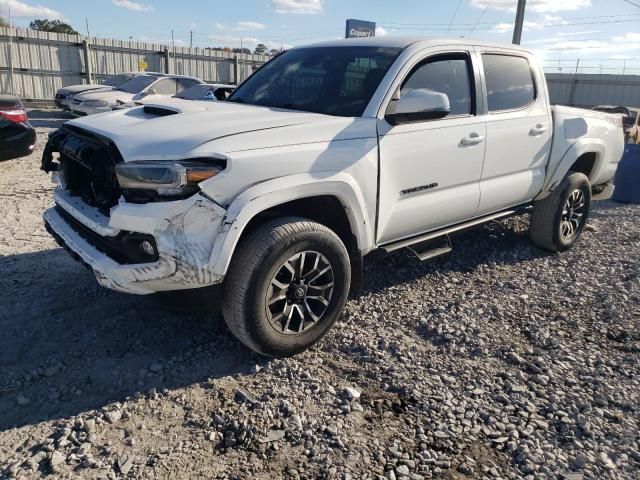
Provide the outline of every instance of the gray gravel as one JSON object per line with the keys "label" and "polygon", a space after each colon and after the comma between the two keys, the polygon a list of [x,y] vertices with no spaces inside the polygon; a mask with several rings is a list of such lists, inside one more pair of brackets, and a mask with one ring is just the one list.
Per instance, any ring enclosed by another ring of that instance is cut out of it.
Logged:
{"label": "gray gravel", "polygon": [[[344,317],[319,346],[293,359],[265,360],[250,353],[231,337],[215,314],[173,312],[165,299],[127,296],[99,288],[88,271],[70,259],[46,234],[39,215],[52,199],[49,179],[37,169],[47,130],[61,122],[53,112],[34,113],[39,132],[39,151],[29,158],[0,164],[0,478],[39,478],[54,474],[60,478],[254,478],[419,479],[423,478],[632,479],[640,478],[640,207],[597,201],[589,227],[576,249],[554,256],[533,247],[526,236],[527,217],[511,219],[454,237],[452,255],[424,264],[404,253],[367,262],[365,293],[349,301]],[[201,297],[181,302],[203,305]]]}

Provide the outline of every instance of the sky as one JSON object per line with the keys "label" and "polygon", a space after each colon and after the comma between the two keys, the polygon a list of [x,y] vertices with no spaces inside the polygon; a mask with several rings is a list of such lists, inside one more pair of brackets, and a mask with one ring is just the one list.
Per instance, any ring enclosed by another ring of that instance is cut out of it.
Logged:
{"label": "sky", "polygon": [[[84,35],[88,21],[91,36],[170,44],[173,29],[176,46],[188,46],[193,34],[193,46],[247,47],[253,49],[258,42],[272,48],[289,47],[343,37],[347,17],[377,22],[377,35],[412,35],[439,37],[461,37],[511,43],[516,0],[185,0],[179,2],[172,0],[0,0],[0,14],[6,18],[10,7],[15,26],[26,26],[34,18],[64,19]],[[528,0],[522,43],[542,58],[547,71],[574,71],[578,58],[580,71],[588,73],[640,73],[640,0]]]}

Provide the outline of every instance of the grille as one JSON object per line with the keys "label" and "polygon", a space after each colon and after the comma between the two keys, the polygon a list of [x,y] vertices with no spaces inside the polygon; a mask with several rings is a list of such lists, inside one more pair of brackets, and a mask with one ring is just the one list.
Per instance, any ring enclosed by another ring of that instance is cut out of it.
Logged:
{"label": "grille", "polygon": [[74,195],[80,196],[85,203],[101,210],[104,214],[108,215],[109,209],[116,204],[121,194],[121,190],[117,182],[115,171],[115,164],[122,162],[122,157],[114,144],[105,138],[72,126],[65,126],[50,137],[48,148],[53,152],[59,152],[59,164],[57,168],[64,187]]}

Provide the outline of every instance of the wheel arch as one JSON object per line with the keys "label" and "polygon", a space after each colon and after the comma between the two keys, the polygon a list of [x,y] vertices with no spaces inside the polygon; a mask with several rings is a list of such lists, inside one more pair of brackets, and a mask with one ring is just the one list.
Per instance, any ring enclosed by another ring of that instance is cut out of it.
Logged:
{"label": "wheel arch", "polygon": [[345,244],[353,259],[361,256],[373,248],[373,226],[361,191],[353,178],[342,172],[334,173],[324,173],[322,179],[313,174],[303,174],[269,180],[249,188],[235,198],[229,207],[218,238],[213,249],[211,259],[215,272],[221,275],[225,275],[238,243],[244,236],[268,219],[283,215],[302,216],[323,224],[335,231]]}
{"label": "wheel arch", "polygon": [[599,139],[584,139],[573,144],[567,151],[549,176],[541,193],[536,199],[541,199],[547,196],[558,187],[569,171],[577,171],[585,174],[590,181],[597,179],[604,163],[606,148],[605,142]]}

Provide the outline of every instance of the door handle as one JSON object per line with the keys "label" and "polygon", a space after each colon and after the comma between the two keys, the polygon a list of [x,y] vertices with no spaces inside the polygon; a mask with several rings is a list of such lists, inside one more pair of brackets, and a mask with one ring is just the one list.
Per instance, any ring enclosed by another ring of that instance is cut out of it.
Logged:
{"label": "door handle", "polygon": [[471,146],[476,145],[484,141],[484,136],[474,132],[474,133],[469,134],[471,135],[465,137],[461,140],[461,144],[465,146]]}
{"label": "door handle", "polygon": [[530,135],[535,136],[543,134],[547,129],[547,127],[541,124],[536,124],[530,131]]}

